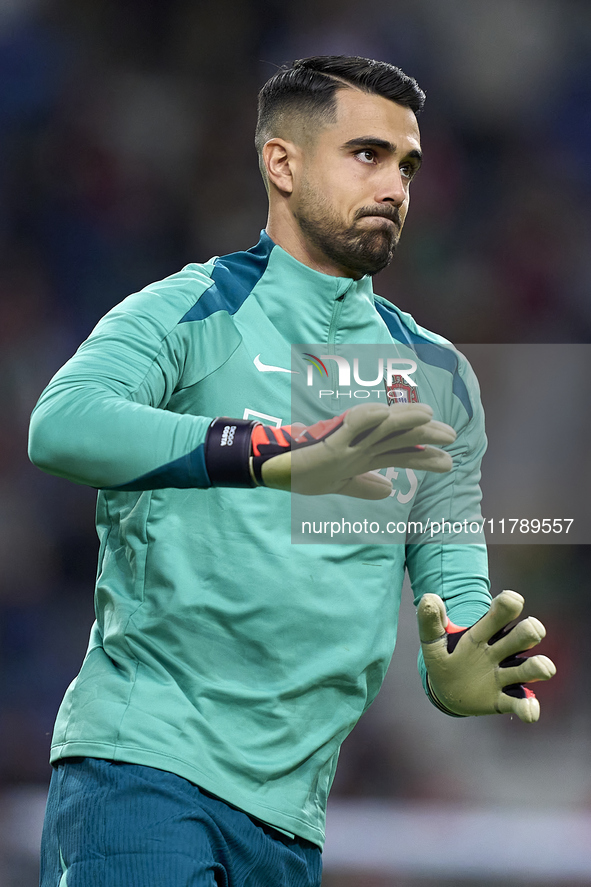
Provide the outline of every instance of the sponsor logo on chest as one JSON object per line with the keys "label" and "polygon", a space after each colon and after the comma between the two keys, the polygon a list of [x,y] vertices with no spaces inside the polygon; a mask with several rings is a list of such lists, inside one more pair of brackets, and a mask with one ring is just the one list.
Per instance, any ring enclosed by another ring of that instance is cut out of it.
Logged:
{"label": "sponsor logo on chest", "polygon": [[393,375],[391,384],[385,383],[387,403],[390,405],[400,403],[418,403],[419,399],[416,385],[412,386],[406,383],[404,377],[400,375]]}

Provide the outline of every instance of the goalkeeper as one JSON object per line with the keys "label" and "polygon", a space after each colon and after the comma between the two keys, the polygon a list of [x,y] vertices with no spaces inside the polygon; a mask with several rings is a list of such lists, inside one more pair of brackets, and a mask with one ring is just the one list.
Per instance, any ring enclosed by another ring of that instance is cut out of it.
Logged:
{"label": "goalkeeper", "polygon": [[[538,703],[524,683],[551,677],[554,665],[544,656],[520,657],[543,637],[544,628],[532,617],[510,628],[524,604],[518,594],[503,591],[491,605],[485,546],[451,538],[424,544],[420,534],[409,534],[405,545],[291,545],[289,489],[300,495],[382,500],[393,520],[423,522],[432,508],[453,522],[480,521],[480,464],[486,443],[477,383],[467,362],[446,340],[428,332],[373,291],[371,277],[391,260],[407,214],[410,186],[422,160],[417,117],[425,97],[415,81],[390,64],[357,58],[318,56],[281,70],[261,89],[256,142],[269,201],[268,224],[255,248],[188,267],[128,298],[109,312],[42,394],[31,421],[30,458],[45,471],[98,488],[97,521],[100,545],[95,595],[96,616],[84,661],[58,712],[51,750],[52,775],[42,847],[42,887],[197,887],[267,885],[319,887],[326,804],[341,743],[379,691],[393,651],[402,583],[407,568],[418,606],[423,686],[434,704],[455,717],[513,711],[526,722],[538,719]],[[329,420],[291,427],[290,344],[321,343],[324,348],[363,343],[396,347],[417,362],[417,386],[404,402],[361,404]],[[377,470],[398,471],[397,488]]]}

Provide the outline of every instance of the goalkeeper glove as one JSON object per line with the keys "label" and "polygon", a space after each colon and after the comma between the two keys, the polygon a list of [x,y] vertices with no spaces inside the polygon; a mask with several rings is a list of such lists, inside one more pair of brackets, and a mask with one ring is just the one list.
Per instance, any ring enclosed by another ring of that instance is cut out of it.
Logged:
{"label": "goalkeeper glove", "polygon": [[205,444],[206,468],[214,486],[247,486],[264,485],[310,495],[333,493],[368,499],[386,498],[392,490],[391,481],[373,472],[380,468],[392,466],[437,472],[449,471],[452,466],[451,456],[436,447],[452,444],[456,436],[452,427],[432,419],[432,409],[426,404],[364,404],[352,408],[340,416],[308,426],[296,424],[276,428],[246,421],[216,418],[209,429]]}
{"label": "goalkeeper glove", "polygon": [[522,685],[526,682],[549,680],[555,673],[556,669],[553,662],[546,656],[521,657],[519,653],[536,646],[546,634],[544,626],[535,617],[529,617],[512,626],[507,624],[519,616],[524,606],[524,599],[514,591],[503,591],[493,600],[489,612],[471,627],[463,628],[453,625],[448,618],[443,601],[436,594],[425,594],[420,601],[417,613],[420,639],[427,672],[428,687],[434,703],[446,713],[465,716],[513,712],[524,722],[535,722],[539,719],[540,705],[533,692]]}

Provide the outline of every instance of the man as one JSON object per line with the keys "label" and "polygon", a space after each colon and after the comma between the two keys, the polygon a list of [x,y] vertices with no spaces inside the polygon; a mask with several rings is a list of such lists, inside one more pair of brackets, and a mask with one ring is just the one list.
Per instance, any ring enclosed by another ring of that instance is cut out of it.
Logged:
{"label": "man", "polygon": [[[515,653],[536,645],[545,630],[531,617],[509,632],[503,627],[521,612],[523,600],[505,591],[490,605],[484,545],[464,545],[454,536],[428,544],[415,528],[404,545],[291,545],[289,487],[306,496],[375,501],[398,518],[424,517],[434,501],[455,522],[479,520],[479,465],[485,443],[476,385],[467,363],[445,342],[372,293],[371,276],[390,262],[408,210],[410,184],[422,161],[417,119],[425,97],[415,82],[392,65],[356,58],[319,56],[279,71],[261,90],[256,142],[269,199],[268,225],[256,248],[187,268],[129,298],[107,315],[45,390],[32,418],[30,458],[47,471],[100,488],[97,517],[100,541],[95,623],[85,661],[58,714],[50,758],[55,766],[44,833],[42,887],[153,885],[318,885],[326,803],[341,743],[379,690],[394,647],[397,609],[406,564],[418,602],[425,688],[436,705],[456,716],[514,710],[523,720],[537,720],[539,705],[522,681],[550,678],[554,665],[542,655],[522,661]],[[351,344],[393,345],[416,355],[424,344],[436,350],[415,363],[419,394],[389,406],[378,399],[306,427],[290,427],[290,345],[320,342],[328,350]],[[376,469],[394,467],[414,480],[413,493],[391,498],[392,483]]]}

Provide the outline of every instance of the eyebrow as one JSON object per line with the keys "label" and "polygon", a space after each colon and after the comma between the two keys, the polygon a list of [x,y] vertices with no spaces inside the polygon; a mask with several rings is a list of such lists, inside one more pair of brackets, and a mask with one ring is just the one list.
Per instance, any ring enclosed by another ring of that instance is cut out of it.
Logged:
{"label": "eyebrow", "polygon": [[[397,146],[388,140],[373,136],[365,136],[352,139],[346,142],[343,147],[348,148],[355,148],[362,149],[368,147],[374,147],[383,149],[389,153],[393,153],[397,150]],[[418,161],[418,167],[421,164],[423,156],[421,151],[417,149],[413,149],[404,156]]]}

